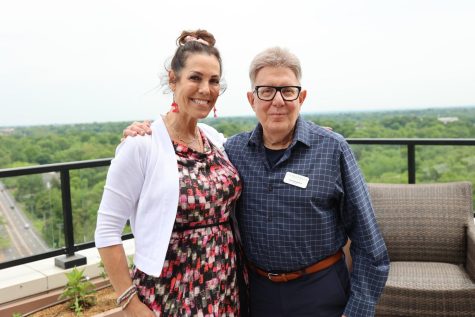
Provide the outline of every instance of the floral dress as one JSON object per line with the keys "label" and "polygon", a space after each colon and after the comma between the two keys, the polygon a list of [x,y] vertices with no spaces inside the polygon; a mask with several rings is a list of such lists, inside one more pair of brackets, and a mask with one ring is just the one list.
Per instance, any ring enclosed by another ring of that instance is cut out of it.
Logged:
{"label": "floral dress", "polygon": [[235,243],[230,224],[230,214],[234,203],[241,193],[241,182],[237,171],[218,149],[207,140],[204,134],[200,131],[204,146],[204,153],[197,152],[180,143],[173,142],[177,159],[180,183],[180,193],[177,214],[166,257],[160,277],[150,276],[134,267],[132,278],[139,291],[139,298],[158,316],[239,316],[239,293],[236,272],[237,268]]}

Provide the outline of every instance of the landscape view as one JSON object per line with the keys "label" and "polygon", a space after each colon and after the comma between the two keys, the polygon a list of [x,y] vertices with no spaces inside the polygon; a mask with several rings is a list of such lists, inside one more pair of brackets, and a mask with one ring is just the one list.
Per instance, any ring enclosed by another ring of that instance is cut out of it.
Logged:
{"label": "landscape view", "polygon": [[[59,173],[47,173],[27,176],[0,178],[0,262],[6,261],[39,253],[64,246],[63,220]],[[0,128],[0,169],[113,157],[115,148],[120,141],[122,131],[130,122],[104,123]],[[475,106],[455,108],[401,111],[367,112],[328,114],[305,114],[305,118],[323,126],[330,127],[347,138],[451,138],[456,139],[475,138]],[[416,183],[459,181],[463,180],[475,183],[475,146],[417,146],[416,151]],[[75,243],[89,242],[93,240],[97,211],[106,177],[107,167],[71,170],[71,192]],[[360,166],[368,182],[397,183],[407,183],[407,150],[405,146],[383,145],[352,145]],[[255,117],[226,117],[205,121],[228,136],[252,129],[256,123]]]}

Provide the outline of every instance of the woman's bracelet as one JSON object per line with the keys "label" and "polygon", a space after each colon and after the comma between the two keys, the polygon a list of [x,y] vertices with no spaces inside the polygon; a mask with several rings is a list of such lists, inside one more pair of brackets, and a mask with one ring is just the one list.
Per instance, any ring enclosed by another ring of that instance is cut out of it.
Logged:
{"label": "woman's bracelet", "polygon": [[127,305],[135,294],[137,293],[137,287],[134,285],[132,285],[124,291],[117,299],[116,302],[117,306],[123,306],[121,305],[125,302],[128,302],[124,305]]}
{"label": "woman's bracelet", "polygon": [[122,310],[126,310],[125,309],[129,303],[130,303],[133,298],[137,293],[137,291],[136,291],[132,293],[121,306]]}

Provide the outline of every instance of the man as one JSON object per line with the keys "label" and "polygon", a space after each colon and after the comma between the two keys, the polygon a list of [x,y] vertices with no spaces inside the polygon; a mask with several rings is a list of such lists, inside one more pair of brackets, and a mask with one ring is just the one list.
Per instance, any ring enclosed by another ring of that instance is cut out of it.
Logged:
{"label": "man", "polygon": [[[259,317],[292,316],[327,316],[366,317],[374,315],[375,306],[385,284],[389,268],[389,260],[384,242],[377,225],[366,185],[353,154],[343,137],[302,119],[299,114],[308,92],[300,88],[301,72],[300,63],[296,56],[282,48],[271,48],[257,55],[251,63],[250,72],[252,91],[247,93],[248,100],[258,119],[259,123],[253,131],[236,135],[227,140],[225,148],[230,159],[239,171],[243,181],[243,191],[237,206],[236,212],[242,244],[248,265],[250,292],[250,315]],[[349,238],[352,242],[350,251],[354,262],[350,279],[341,250]]]}

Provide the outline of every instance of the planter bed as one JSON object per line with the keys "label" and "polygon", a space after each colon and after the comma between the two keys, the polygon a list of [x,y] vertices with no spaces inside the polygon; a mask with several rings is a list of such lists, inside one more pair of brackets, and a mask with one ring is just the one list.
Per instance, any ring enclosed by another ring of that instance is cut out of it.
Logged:
{"label": "planter bed", "polygon": [[[75,317],[75,314],[69,309],[67,300],[57,300],[63,290],[58,289],[50,292],[26,298],[7,304],[0,308],[0,316],[10,317],[15,313],[20,313],[26,317]],[[90,281],[95,285],[97,292],[95,294],[97,301],[96,305],[82,312],[82,317],[123,317],[121,309],[116,307],[115,300],[115,295],[108,281],[101,278]]]}

